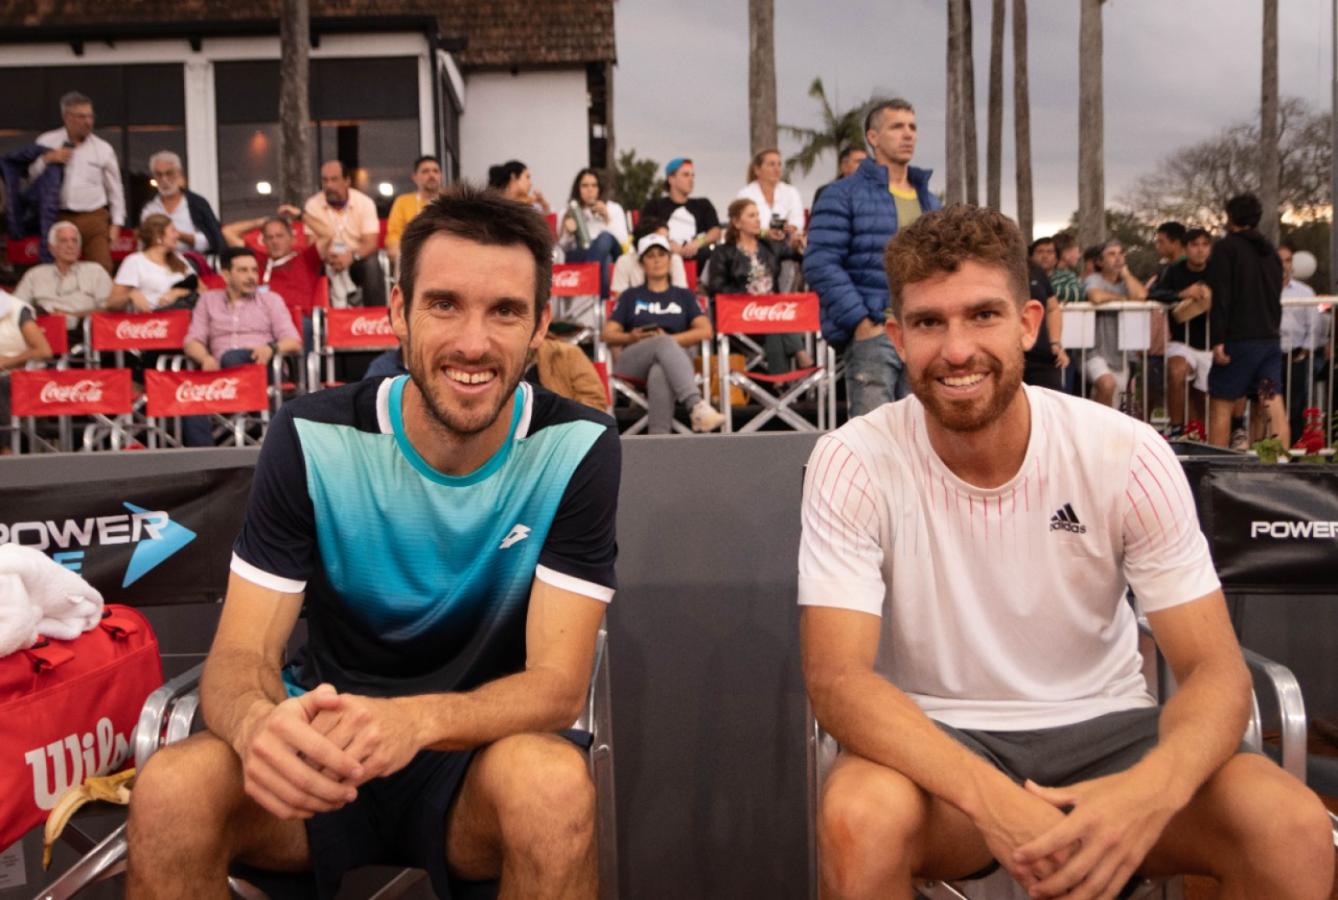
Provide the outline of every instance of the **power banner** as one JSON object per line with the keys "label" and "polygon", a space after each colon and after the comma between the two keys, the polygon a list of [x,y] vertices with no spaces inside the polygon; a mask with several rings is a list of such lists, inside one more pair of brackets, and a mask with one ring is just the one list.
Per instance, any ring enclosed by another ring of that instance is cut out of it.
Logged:
{"label": "power banner", "polygon": [[1208,538],[1219,576],[1228,591],[1295,594],[1314,593],[1338,594],[1338,466],[1294,464],[1284,466],[1234,465],[1185,459],[1184,466],[1196,496],[1202,527]]}
{"label": "power banner", "polygon": [[252,476],[252,465],[137,477],[113,481],[60,483],[0,490],[0,543],[13,542],[38,548],[97,587],[108,602],[142,605],[212,602],[225,593],[232,544],[240,529]]}

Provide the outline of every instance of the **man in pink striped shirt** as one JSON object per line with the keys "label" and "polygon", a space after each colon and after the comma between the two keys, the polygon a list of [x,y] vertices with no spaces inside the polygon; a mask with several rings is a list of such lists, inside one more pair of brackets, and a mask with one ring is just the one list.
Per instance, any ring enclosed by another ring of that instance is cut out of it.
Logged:
{"label": "man in pink striped shirt", "polygon": [[[1263,756],[1238,752],[1250,707],[1250,683],[1184,475],[1164,440],[1144,424],[1093,402],[1022,384],[1025,351],[1036,339],[1044,309],[1029,296],[1024,243],[1015,225],[994,210],[958,207],[927,214],[894,238],[885,254],[892,297],[887,329],[905,365],[914,395],[855,419],[819,440],[807,467],[798,581],[805,679],[816,716],[842,747],[821,797],[818,830],[824,895],[839,898],[909,896],[912,877],[969,878],[1003,866],[1034,897],[1113,898],[1134,874],[1200,873],[1217,877],[1224,897],[1328,898],[1334,863],[1327,814],[1317,797]],[[1131,587],[1180,685],[1177,694],[1159,710],[1143,678]]]}

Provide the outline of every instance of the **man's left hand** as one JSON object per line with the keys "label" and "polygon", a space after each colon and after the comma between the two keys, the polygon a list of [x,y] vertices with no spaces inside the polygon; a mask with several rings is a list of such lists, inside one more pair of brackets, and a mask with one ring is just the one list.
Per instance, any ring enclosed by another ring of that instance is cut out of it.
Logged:
{"label": "man's left hand", "polygon": [[1065,897],[1074,900],[1115,897],[1145,859],[1178,808],[1168,798],[1166,787],[1142,769],[1135,769],[1062,788],[1044,788],[1028,780],[1026,789],[1061,809],[1072,808],[1063,821],[1016,852],[1015,859],[1018,864],[1031,864],[1075,843],[1080,847],[1063,866],[1029,890],[1033,898]]}
{"label": "man's left hand", "polygon": [[113,224],[109,226],[109,243],[114,244],[119,240],[121,233],[121,226]]}
{"label": "man's left hand", "polygon": [[1055,346],[1054,349],[1056,358],[1055,367],[1061,369],[1067,368],[1070,363],[1070,358],[1065,349],[1061,346]]}
{"label": "man's left hand", "polygon": [[335,708],[320,713],[312,723],[313,727],[362,764],[363,776],[356,784],[394,773],[409,763],[422,747],[416,719],[407,709],[403,699],[370,698],[352,694],[340,694]]}
{"label": "man's left hand", "polygon": [[252,349],[252,358],[254,362],[263,365],[268,364],[274,355],[272,348],[268,345],[262,345]]}

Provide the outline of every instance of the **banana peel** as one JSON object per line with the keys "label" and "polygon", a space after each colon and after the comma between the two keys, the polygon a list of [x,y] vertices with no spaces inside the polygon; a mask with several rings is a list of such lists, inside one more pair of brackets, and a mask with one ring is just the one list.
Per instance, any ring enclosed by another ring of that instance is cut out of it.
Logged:
{"label": "banana peel", "polygon": [[51,810],[44,828],[43,869],[49,869],[52,857],[52,846],[76,811],[88,802],[101,801],[126,806],[130,800],[130,783],[137,772],[133,767],[115,774],[89,777],[80,785],[65,792]]}

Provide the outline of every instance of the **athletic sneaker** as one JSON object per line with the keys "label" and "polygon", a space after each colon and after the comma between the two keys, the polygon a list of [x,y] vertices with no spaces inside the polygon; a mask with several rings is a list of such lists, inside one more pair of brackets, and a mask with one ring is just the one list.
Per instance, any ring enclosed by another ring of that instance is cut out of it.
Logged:
{"label": "athletic sneaker", "polygon": [[1237,428],[1232,430],[1229,443],[1230,449],[1242,451],[1249,449],[1249,445],[1248,434],[1244,428]]}
{"label": "athletic sneaker", "polygon": [[1206,430],[1202,422],[1196,419],[1191,419],[1186,425],[1184,429],[1184,439],[1205,443],[1207,442]]}
{"label": "athletic sneaker", "polygon": [[692,408],[690,414],[691,427],[694,432],[703,433],[715,431],[723,425],[725,418],[723,414],[718,411],[707,401],[704,399],[697,402]]}

